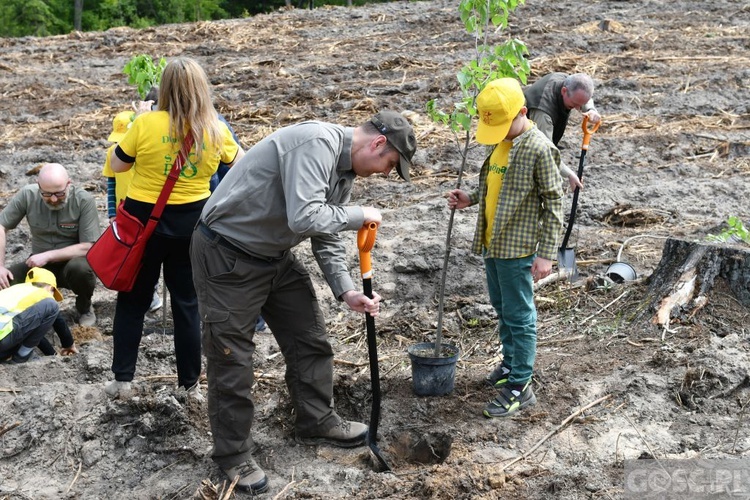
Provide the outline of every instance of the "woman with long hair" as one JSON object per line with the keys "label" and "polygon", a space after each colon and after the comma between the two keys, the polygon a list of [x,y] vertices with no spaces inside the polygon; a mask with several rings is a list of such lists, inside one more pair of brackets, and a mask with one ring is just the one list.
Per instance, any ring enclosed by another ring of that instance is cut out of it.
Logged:
{"label": "woman with long hair", "polygon": [[134,171],[123,208],[146,224],[174,162],[187,136],[192,135],[194,142],[154,233],[147,244],[143,265],[130,292],[118,292],[113,326],[114,350],[112,369],[116,379],[104,389],[109,396],[125,398],[131,395],[139,347],[143,331],[144,318],[163,265],[165,286],[169,289],[174,325],[174,342],[179,386],[200,399],[198,383],[201,370],[200,320],[189,252],[190,238],[205,203],[210,195],[209,182],[221,162],[231,165],[244,155],[226,125],[219,121],[213,103],[208,79],[202,67],[192,59],[181,56],[168,63],[162,75],[157,110],[139,115],[111,155],[111,167],[114,172]]}

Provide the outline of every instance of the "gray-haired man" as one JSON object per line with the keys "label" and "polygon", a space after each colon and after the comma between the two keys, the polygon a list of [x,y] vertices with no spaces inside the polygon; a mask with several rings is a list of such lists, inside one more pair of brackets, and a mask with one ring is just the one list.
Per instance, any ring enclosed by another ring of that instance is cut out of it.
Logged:
{"label": "gray-haired man", "polygon": [[[569,75],[562,73],[550,73],[524,89],[524,94],[528,111],[527,115],[548,138],[557,146],[562,138],[565,131],[571,110],[576,109],[588,117],[592,124],[599,122],[601,117],[595,107],[593,99],[594,87],[593,81],[588,75],[581,73]],[[562,162],[560,168],[562,176],[568,178],[571,188],[582,187],[580,180],[575,172]]]}

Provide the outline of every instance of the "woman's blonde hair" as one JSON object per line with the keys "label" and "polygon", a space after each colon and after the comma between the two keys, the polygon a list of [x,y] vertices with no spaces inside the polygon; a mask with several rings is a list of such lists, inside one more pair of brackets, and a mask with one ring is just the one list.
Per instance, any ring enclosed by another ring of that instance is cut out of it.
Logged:
{"label": "woman's blonde hair", "polygon": [[196,61],[187,57],[178,57],[168,63],[163,72],[159,89],[158,109],[169,112],[170,119],[170,135],[177,138],[181,144],[189,129],[195,140],[195,150],[199,160],[204,149],[203,144],[203,136],[207,137],[208,143],[220,148],[222,136],[217,113],[213,105],[211,91],[206,73]]}

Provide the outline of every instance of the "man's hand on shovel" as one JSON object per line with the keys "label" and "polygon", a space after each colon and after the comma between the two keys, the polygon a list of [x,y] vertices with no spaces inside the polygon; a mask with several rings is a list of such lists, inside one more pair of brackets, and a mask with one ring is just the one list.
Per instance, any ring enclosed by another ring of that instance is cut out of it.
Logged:
{"label": "man's hand on shovel", "polygon": [[[370,253],[374,244],[378,225],[382,222],[382,216],[379,210],[372,207],[362,207],[364,218],[364,224],[358,233],[358,245],[360,260],[360,265],[363,277],[368,279],[368,286],[370,283],[369,278],[371,278],[372,273]],[[368,313],[373,317],[378,315],[381,297],[376,293],[371,290],[364,290],[364,293],[352,290],[344,293],[341,297],[353,311],[361,313]]]}
{"label": "man's hand on shovel", "polygon": [[351,290],[342,294],[342,298],[347,304],[351,310],[361,313],[368,313],[373,317],[378,315],[379,311],[381,296],[375,292],[372,292],[373,298],[371,299],[361,292]]}

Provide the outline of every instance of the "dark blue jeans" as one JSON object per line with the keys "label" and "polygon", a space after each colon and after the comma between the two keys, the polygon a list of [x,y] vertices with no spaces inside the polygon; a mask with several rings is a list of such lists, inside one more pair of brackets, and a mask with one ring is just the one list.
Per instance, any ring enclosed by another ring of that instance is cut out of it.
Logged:
{"label": "dark blue jeans", "polygon": [[172,238],[154,234],[147,244],[144,264],[131,291],[118,293],[113,325],[114,351],[112,370],[117,381],[132,381],[134,377],[139,347],[143,331],[144,317],[149,307],[163,264],[165,285],[169,289],[174,326],[174,343],[179,387],[191,388],[198,380],[201,372],[201,343],[200,320],[189,252],[190,238]]}

